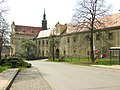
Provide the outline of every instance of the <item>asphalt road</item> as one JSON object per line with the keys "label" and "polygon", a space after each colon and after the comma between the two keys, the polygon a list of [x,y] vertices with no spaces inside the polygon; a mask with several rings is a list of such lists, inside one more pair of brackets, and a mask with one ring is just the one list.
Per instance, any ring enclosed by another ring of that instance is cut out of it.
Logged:
{"label": "asphalt road", "polygon": [[33,66],[37,67],[40,72],[41,73],[43,77],[51,87],[54,90],[120,90],[120,72],[119,70],[117,71],[105,69],[98,68],[94,67],[84,66],[80,66],[68,64],[62,63],[52,62],[36,61],[29,61]]}

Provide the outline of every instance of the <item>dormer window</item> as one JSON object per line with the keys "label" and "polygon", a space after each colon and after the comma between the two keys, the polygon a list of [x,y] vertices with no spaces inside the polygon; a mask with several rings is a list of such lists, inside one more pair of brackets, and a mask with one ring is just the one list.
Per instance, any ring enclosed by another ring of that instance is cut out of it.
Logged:
{"label": "dormer window", "polygon": [[114,24],[118,23],[118,21],[115,21]]}
{"label": "dormer window", "polygon": [[34,33],[33,29],[32,32],[33,33]]}
{"label": "dormer window", "polygon": [[76,27],[74,24],[73,27]]}

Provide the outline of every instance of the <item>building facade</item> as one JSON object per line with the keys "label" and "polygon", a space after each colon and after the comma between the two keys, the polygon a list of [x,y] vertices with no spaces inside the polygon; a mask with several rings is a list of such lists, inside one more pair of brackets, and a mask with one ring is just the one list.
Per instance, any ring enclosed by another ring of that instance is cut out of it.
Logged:
{"label": "building facade", "polygon": [[19,25],[15,25],[14,21],[11,26],[12,30],[11,35],[11,50],[10,55],[13,56],[18,56],[20,54],[21,50],[22,41],[23,39],[26,40],[33,40],[38,34],[41,30],[41,28],[39,27],[35,27],[25,26]]}
{"label": "building facade", "polygon": [[[68,24],[63,25],[58,22],[53,30],[51,30],[51,34],[45,37],[41,35],[42,36],[37,37],[37,41],[36,42],[38,43],[37,46],[39,49],[36,50],[38,50],[43,53],[42,54],[38,53],[42,56],[40,57],[49,57],[54,51],[54,56],[57,57],[63,57],[70,58],[68,57],[77,58],[86,58],[90,57],[90,43],[89,36],[91,32],[88,30],[77,30],[74,25]],[[107,19],[110,18],[110,22],[109,20],[106,24],[105,22],[105,27],[101,27],[93,31],[94,38],[94,50],[97,50],[99,55],[100,57],[100,55],[105,53],[108,57],[109,55],[109,48],[112,47],[120,47],[120,13],[108,16],[107,15]],[[53,47],[51,50],[50,46],[52,46],[52,48],[54,43],[54,49]],[[51,40],[52,42],[51,44]],[[55,37],[52,37],[53,36]]]}
{"label": "building facade", "polygon": [[36,41],[33,40],[38,36],[38,35],[40,31],[47,29],[47,22],[46,17],[45,10],[44,8],[44,13],[42,23],[42,27],[35,27],[31,26],[17,25],[13,22],[11,26],[11,38],[10,36],[11,40],[11,44],[10,55],[13,56],[19,56],[20,53],[21,55],[21,49],[22,51],[21,46],[22,48],[21,44],[22,46],[22,41],[25,40],[27,41],[30,40],[34,42],[36,45]]}

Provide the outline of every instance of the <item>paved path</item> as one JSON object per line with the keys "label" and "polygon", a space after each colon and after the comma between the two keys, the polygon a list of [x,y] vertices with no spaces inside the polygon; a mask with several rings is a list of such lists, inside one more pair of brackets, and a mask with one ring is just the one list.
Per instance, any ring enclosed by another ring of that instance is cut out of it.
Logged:
{"label": "paved path", "polygon": [[33,67],[32,68],[26,69],[21,70],[13,83],[10,89],[11,90],[51,90],[51,89],[47,83],[43,78],[39,72],[38,69],[37,69]]}
{"label": "paved path", "polygon": [[29,62],[33,64],[33,66],[37,67],[44,78],[52,88],[54,90],[120,90],[120,71],[113,70],[100,68],[85,66],[79,66],[67,64],[54,62],[50,62],[34,61]]}
{"label": "paved path", "polygon": [[14,78],[17,74],[19,70],[20,69],[8,69],[6,70],[1,73],[0,74],[0,90],[8,90],[8,89],[10,86]]}

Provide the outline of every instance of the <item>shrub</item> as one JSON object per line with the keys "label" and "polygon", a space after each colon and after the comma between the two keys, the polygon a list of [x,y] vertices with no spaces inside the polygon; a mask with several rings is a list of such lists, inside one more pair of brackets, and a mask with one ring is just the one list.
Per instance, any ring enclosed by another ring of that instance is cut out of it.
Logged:
{"label": "shrub", "polygon": [[6,67],[1,67],[0,65],[0,72],[2,72],[8,68]]}
{"label": "shrub", "polygon": [[15,58],[10,58],[2,59],[1,62],[1,66],[8,66],[12,68],[16,68],[21,67],[30,68],[31,66],[32,65],[28,63],[23,60],[24,59],[13,57]]}
{"label": "shrub", "polygon": [[62,56],[59,60],[60,62],[64,62],[65,60],[64,56],[63,58]]}

